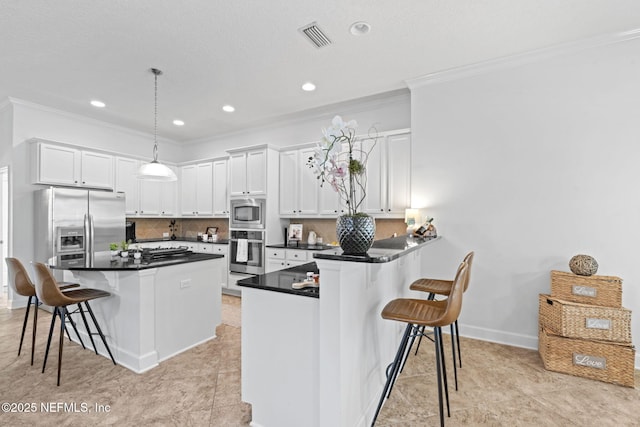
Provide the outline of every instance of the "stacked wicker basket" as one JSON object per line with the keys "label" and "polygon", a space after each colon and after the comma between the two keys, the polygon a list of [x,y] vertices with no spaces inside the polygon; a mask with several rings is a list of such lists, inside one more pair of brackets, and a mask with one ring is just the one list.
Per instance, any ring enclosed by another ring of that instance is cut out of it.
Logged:
{"label": "stacked wicker basket", "polygon": [[546,369],[630,387],[634,387],[634,370],[635,350],[631,341],[631,311],[622,307],[622,279],[611,276],[584,276],[558,271],[551,271],[551,295],[539,294],[539,351]]}

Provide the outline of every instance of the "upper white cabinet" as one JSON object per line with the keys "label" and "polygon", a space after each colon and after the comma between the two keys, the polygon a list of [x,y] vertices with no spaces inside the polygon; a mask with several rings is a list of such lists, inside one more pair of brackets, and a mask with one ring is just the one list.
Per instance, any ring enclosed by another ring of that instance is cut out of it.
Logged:
{"label": "upper white cabinet", "polygon": [[139,183],[136,175],[140,165],[139,160],[125,157],[116,157],[115,162],[115,191],[125,193],[125,215],[130,216],[138,215],[139,211]]}
{"label": "upper white cabinet", "polygon": [[[126,196],[125,214],[128,216],[175,216],[177,212],[177,182],[169,182],[147,181],[137,179],[137,172],[142,162],[136,159],[121,157],[116,157],[115,162],[115,173],[116,191],[124,192]],[[169,166],[175,172],[177,172],[175,167]]]}
{"label": "upper white cabinet", "polygon": [[182,166],[180,183],[181,191],[181,207],[180,211],[183,216],[213,216],[213,162],[204,162],[204,163]]}
{"label": "upper white cabinet", "polygon": [[300,216],[316,216],[319,212],[319,181],[311,168],[307,167],[307,161],[314,153],[313,147],[303,148],[284,151],[280,153],[280,190],[279,207],[280,215],[285,217]]}
{"label": "upper white cabinet", "polygon": [[406,131],[401,133],[391,133],[380,137],[376,140],[366,139],[362,141],[363,150],[369,152],[367,164],[367,176],[366,197],[361,207],[363,212],[377,216],[403,216],[406,208],[410,206],[410,169],[407,164],[411,157],[411,146],[410,133]]}
{"label": "upper white cabinet", "polygon": [[[366,138],[360,139],[356,142],[355,155],[361,157],[363,152],[368,154],[366,165],[367,169],[366,197],[358,210],[377,217],[403,217],[405,209],[410,206],[410,170],[408,163],[411,157],[410,130],[399,130],[381,133],[376,139]],[[329,183],[321,184],[311,168],[307,166],[307,159],[313,155],[314,149],[303,146],[299,148],[293,147],[280,153],[280,179],[279,212],[281,217],[336,217],[347,212],[346,207]],[[346,144],[342,147],[343,153],[349,149]]]}
{"label": "upper white cabinet", "polygon": [[35,177],[34,182],[41,184],[61,185],[68,186],[93,188],[114,189],[113,169],[114,167],[113,156],[93,151],[83,150],[61,145],[38,142],[35,147],[36,153]]}
{"label": "upper white cabinet", "polygon": [[267,181],[267,148],[232,153],[229,158],[230,196],[266,195]]}
{"label": "upper white cabinet", "polygon": [[213,216],[229,216],[228,193],[228,176],[227,159],[213,160]]}
{"label": "upper white cabinet", "polygon": [[[139,216],[177,216],[177,182],[173,181],[167,182],[157,181],[139,180]],[[176,167],[168,166],[169,167],[178,175]]]}

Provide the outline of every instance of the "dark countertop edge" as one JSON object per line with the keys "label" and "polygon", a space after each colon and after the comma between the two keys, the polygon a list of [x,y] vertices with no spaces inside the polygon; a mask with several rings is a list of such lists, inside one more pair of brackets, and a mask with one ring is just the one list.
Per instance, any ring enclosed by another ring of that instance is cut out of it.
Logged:
{"label": "dark countertop edge", "polygon": [[[310,297],[319,299],[320,296],[319,293],[313,292],[304,291],[292,288],[288,289],[287,288],[271,287],[263,286],[258,284],[252,283],[241,284],[242,279],[241,281],[236,282],[238,286],[274,292],[282,293],[300,296],[306,297]],[[244,280],[248,279],[243,279]]]}
{"label": "dark countertop edge", "polygon": [[[352,255],[320,253],[314,253],[312,258],[340,261],[368,263],[384,263],[392,261],[410,253],[422,247],[426,244],[434,243],[441,236],[426,238],[401,236],[397,237],[375,241],[371,249],[382,251],[388,250],[388,253],[376,255]],[[404,240],[404,247],[400,246]],[[408,241],[415,244],[409,245]]]}
{"label": "dark countertop edge", "polygon": [[198,243],[219,244],[223,244],[228,245],[229,241],[228,239],[220,239],[214,242],[207,242],[199,240],[196,238],[176,238],[176,240],[165,239],[161,239],[155,238],[157,239],[136,239],[136,242],[132,243],[133,244],[139,243],[172,242],[180,241]]}
{"label": "dark countertop edge", "polygon": [[279,275],[283,273],[287,274],[294,273],[299,273],[301,278],[307,271],[319,272],[315,261],[300,265],[256,276],[256,278],[251,278],[243,279],[237,282],[238,286],[251,288],[274,292],[282,293],[300,296],[316,298],[320,298],[319,288],[317,292],[308,291],[303,289],[296,289],[289,287],[271,286],[258,283],[255,283],[257,277],[257,281],[266,280],[272,280],[275,282],[280,282]]}
{"label": "dark countertop edge", "polygon": [[188,256],[163,260],[155,261],[148,264],[143,264],[143,260],[139,263],[135,263],[135,260],[128,259],[126,265],[122,265],[122,260],[116,260],[116,264],[108,266],[104,264],[92,267],[70,266],[59,265],[52,263],[48,263],[48,266],[53,269],[75,271],[137,271],[149,269],[166,267],[183,264],[202,261],[224,258],[224,255],[214,254],[193,253]]}
{"label": "dark countertop edge", "polygon": [[336,247],[334,246],[324,244],[322,245],[310,245],[306,243],[300,243],[299,245],[291,244],[286,246],[282,243],[283,244],[270,244],[265,246],[266,248],[302,250],[316,250],[321,251],[325,250],[336,249]]}

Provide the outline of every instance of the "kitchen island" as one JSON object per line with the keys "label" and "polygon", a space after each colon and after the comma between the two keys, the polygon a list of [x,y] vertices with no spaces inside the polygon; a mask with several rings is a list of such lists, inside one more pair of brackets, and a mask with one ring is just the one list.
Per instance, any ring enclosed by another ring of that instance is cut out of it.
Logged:
{"label": "kitchen island", "polygon": [[[380,314],[385,304],[392,299],[409,295],[409,283],[427,274],[421,267],[438,245],[431,245],[440,238],[425,239],[408,237],[377,240],[365,256],[343,255],[340,249],[313,254],[315,262],[237,282],[243,287],[242,312],[242,400],[252,404],[252,426],[369,426],[385,380],[385,368],[392,361],[402,335],[403,325],[382,319]],[[319,292],[290,292],[291,282],[303,280],[306,271],[314,271],[316,267],[320,275]]]}
{"label": "kitchen island", "polygon": [[[53,259],[48,264],[53,270],[63,270],[65,280],[77,282],[84,286],[108,291],[112,296],[91,301],[92,307],[117,363],[137,373],[141,373],[157,366],[159,362],[216,337],[216,328],[221,322],[221,285],[226,269],[226,261],[222,255],[191,253],[155,260],[144,260],[112,256],[108,253],[97,253],[90,262],[73,265]],[[90,342],[82,321],[78,318],[76,323],[84,343]],[[108,353],[100,340],[95,340],[99,353],[108,358]]]}

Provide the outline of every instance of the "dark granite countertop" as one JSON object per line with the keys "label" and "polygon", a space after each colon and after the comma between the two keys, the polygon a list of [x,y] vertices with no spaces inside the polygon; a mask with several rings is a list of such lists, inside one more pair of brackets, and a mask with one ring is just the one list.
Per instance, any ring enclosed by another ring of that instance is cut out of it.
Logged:
{"label": "dark granite countertop", "polygon": [[137,239],[135,243],[153,243],[157,242],[157,243],[161,244],[165,242],[173,242],[177,241],[190,242],[200,243],[219,244],[228,244],[230,240],[226,239],[219,239],[214,242],[206,242],[199,240],[196,238],[185,238],[179,237],[175,240],[165,239]]}
{"label": "dark granite countertop", "polygon": [[423,245],[431,243],[439,239],[441,237],[431,237],[427,238],[407,236],[396,237],[374,241],[373,245],[365,255],[344,255],[339,247],[334,251],[323,252],[313,254],[313,258],[331,260],[355,262],[376,263],[382,263],[389,262],[396,259],[417,249]]}
{"label": "dark granite countertop", "polygon": [[302,265],[244,279],[237,282],[237,286],[260,289],[304,296],[310,297],[319,298],[319,288],[308,287],[310,288],[295,289],[290,286],[294,283],[305,281],[307,272],[320,273],[315,262],[311,262]]}
{"label": "dark granite countertop", "polygon": [[190,252],[185,255],[170,257],[153,261],[147,261],[140,259],[135,259],[131,256],[124,258],[117,256],[112,256],[108,253],[98,253],[91,264],[78,265],[60,262],[55,258],[50,260],[48,264],[52,269],[69,270],[102,271],[129,271],[149,269],[208,260],[223,258],[223,255],[216,254],[194,253]]}
{"label": "dark granite countertop", "polygon": [[301,243],[295,244],[297,243],[289,243],[288,245],[282,244],[274,244],[266,245],[267,248],[279,248],[286,249],[307,250],[318,250],[323,251],[321,250],[335,249],[336,247],[329,245],[323,244],[319,244],[311,245],[307,243]]}

